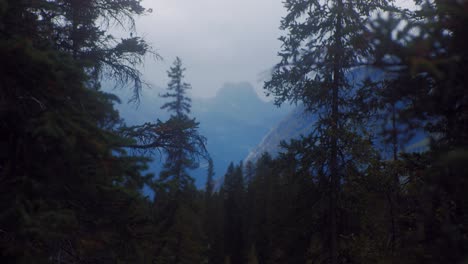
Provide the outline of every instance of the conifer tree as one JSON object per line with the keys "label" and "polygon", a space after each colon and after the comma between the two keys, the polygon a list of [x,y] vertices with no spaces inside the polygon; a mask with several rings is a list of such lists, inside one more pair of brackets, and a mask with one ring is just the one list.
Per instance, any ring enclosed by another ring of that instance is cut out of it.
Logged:
{"label": "conifer tree", "polygon": [[216,218],[217,210],[216,202],[217,196],[214,190],[215,185],[213,177],[214,177],[214,166],[211,157],[208,161],[207,178],[204,195],[204,230],[206,237],[206,256],[208,263],[216,263],[214,257],[217,243],[216,238],[219,232],[219,231],[216,227],[220,224],[218,219]]}
{"label": "conifer tree", "polygon": [[244,188],[243,179],[242,164],[235,166],[232,162],[228,168],[224,178],[223,190],[224,206],[224,228],[225,250],[226,258],[228,258],[231,263],[241,263],[245,262],[245,237],[243,233],[244,229],[243,226],[244,218],[243,220],[244,206]]}
{"label": "conifer tree", "polygon": [[357,164],[363,158],[357,149],[366,144],[358,135],[363,133],[362,125],[367,113],[355,108],[364,104],[356,102],[356,94],[360,93],[353,87],[352,78],[348,75],[352,69],[369,63],[368,55],[372,47],[364,37],[368,31],[368,20],[372,13],[384,10],[388,7],[388,1],[379,0],[365,1],[349,1],[345,0],[327,1],[284,1],[288,12],[282,21],[281,29],[287,31],[287,35],[280,38],[283,43],[283,48],[279,54],[282,58],[281,62],[275,68],[271,80],[265,83],[265,87],[268,91],[276,96],[276,102],[280,104],[286,101],[303,102],[309,110],[313,111],[319,115],[320,119],[315,125],[315,131],[316,141],[311,145],[327,149],[325,165],[330,179],[328,188],[330,232],[328,244],[329,254],[329,263],[335,264],[339,263],[339,202],[340,184],[344,177],[345,166],[353,163]]}
{"label": "conifer tree", "polygon": [[[411,221],[401,223],[401,252],[406,256],[411,256],[412,262],[459,262],[466,259],[466,230],[466,225],[461,223],[468,215],[466,195],[461,195],[467,187],[466,177],[460,176],[467,170],[461,165],[467,162],[468,131],[467,126],[468,115],[467,92],[468,81],[464,76],[468,66],[468,50],[465,44],[467,16],[466,1],[417,1],[418,9],[403,16],[380,17],[374,24],[372,32],[377,49],[374,54],[377,66],[392,74],[397,85],[386,87],[385,93],[397,96],[402,107],[397,111],[398,121],[411,129],[403,134],[410,136],[415,129],[424,129],[429,142],[420,153],[404,154],[401,158],[402,167],[409,177],[408,184],[404,186],[405,195],[401,199],[402,206],[401,218],[410,217]],[[408,231],[408,226],[418,226],[419,232]],[[417,244],[420,250],[415,250]]]}
{"label": "conifer tree", "polygon": [[215,186],[214,179],[214,167],[213,160],[209,158],[208,162],[207,179],[205,189],[206,194],[207,198],[211,198],[212,194],[213,196],[214,188],[214,184]]}
{"label": "conifer tree", "polygon": [[187,90],[191,89],[191,86],[183,81],[185,68],[183,68],[181,58],[177,57],[173,65],[168,72],[168,77],[170,78],[170,82],[168,84],[168,92],[160,96],[163,98],[168,98],[173,100],[164,104],[160,109],[167,109],[173,116],[180,117],[188,115],[190,113],[191,103],[191,99],[187,95]]}
{"label": "conifer tree", "polygon": [[166,128],[173,131],[170,146],[165,147],[166,160],[163,168],[155,185],[155,204],[157,211],[156,216],[161,239],[156,246],[155,258],[157,263],[200,263],[203,258],[204,249],[203,236],[203,220],[200,205],[195,201],[200,200],[193,179],[187,171],[198,167],[198,159],[207,157],[205,146],[205,138],[198,134],[198,123],[189,117],[190,109],[190,99],[186,93],[191,86],[183,81],[183,74],[184,70],[181,60],[177,58],[168,72],[170,79],[167,93],[160,97],[172,99],[160,108],[167,109],[171,114],[170,119],[163,124]]}
{"label": "conifer tree", "polygon": [[[54,23],[50,25],[42,25],[45,29],[50,30],[53,35],[51,39],[56,48],[71,54],[75,60],[85,70],[89,77],[86,85],[99,90],[101,78],[107,78],[118,87],[131,86],[135,94],[131,100],[137,100],[144,83],[140,71],[135,67],[143,63],[144,55],[151,53],[157,57],[156,53],[152,52],[151,47],[141,38],[136,36],[134,16],[144,14],[149,11],[144,8],[139,0],[112,1],[108,0],[57,0],[53,1],[42,1],[34,7],[45,19],[41,22],[46,23],[54,20],[54,18],[60,16],[64,23]],[[118,39],[109,32],[109,28],[116,25],[127,31],[130,30],[130,37]]]}
{"label": "conifer tree", "polygon": [[205,139],[203,136],[199,135],[197,130],[199,124],[188,116],[190,112],[191,100],[187,95],[187,91],[191,86],[183,81],[185,68],[183,68],[181,60],[177,57],[168,73],[170,80],[168,84],[168,92],[160,96],[163,98],[168,98],[172,100],[164,104],[160,109],[166,109],[171,113],[171,117],[165,124],[169,129],[174,131],[172,141],[172,145],[166,149],[167,154],[166,161],[164,168],[160,175],[160,181],[170,185],[175,194],[176,192],[192,188],[193,180],[187,171],[198,166],[198,158],[206,156]]}
{"label": "conifer tree", "polygon": [[[80,36],[84,42],[74,41],[76,54],[63,42],[71,36],[67,28],[71,23],[67,14],[71,12],[85,14],[69,1],[19,1],[1,0],[0,5],[0,52],[2,56],[0,83],[0,134],[3,142],[0,160],[1,196],[1,214],[0,263],[45,263],[135,262],[144,263],[148,255],[146,234],[148,227],[148,204],[139,192],[145,181],[141,171],[146,169],[146,158],[130,157],[122,147],[128,139],[117,134],[115,129],[122,124],[118,114],[113,107],[116,97],[91,88],[90,81],[97,82],[90,70],[96,66],[99,60],[92,55],[82,59],[81,55],[95,52],[86,45],[102,48],[101,59],[110,57],[94,34],[106,35],[106,29],[95,26],[102,14],[94,15],[75,28],[84,30]],[[118,16],[130,17],[140,13],[127,7],[131,5],[143,10],[138,1],[123,1],[104,9]],[[144,55],[144,51],[127,50],[126,55],[140,57]],[[114,61],[116,65],[137,71],[130,65],[124,65]],[[76,5],[82,1],[73,1]]]}

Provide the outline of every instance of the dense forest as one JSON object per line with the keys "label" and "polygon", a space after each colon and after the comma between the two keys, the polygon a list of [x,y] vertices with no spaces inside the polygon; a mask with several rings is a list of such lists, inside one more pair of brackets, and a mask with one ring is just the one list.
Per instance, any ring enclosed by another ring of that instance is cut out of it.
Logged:
{"label": "dense forest", "polygon": [[[257,160],[230,163],[221,183],[215,183],[214,164],[205,146],[209,139],[199,133],[199,123],[191,114],[190,84],[185,81],[183,61],[177,57],[167,73],[170,81],[160,99],[164,104],[154,112],[156,122],[129,126],[114,107],[121,100],[101,87],[104,82],[133,91],[132,103],[138,103],[141,90],[147,85],[139,68],[147,56],[158,60],[160,56],[135,30],[135,17],[154,14],[138,0],[0,0],[0,263],[153,263],[157,264],[208,263],[240,264],[289,263],[468,263],[468,44],[468,0],[415,0],[415,9],[408,10],[386,0],[283,0],[287,14],[281,19],[282,43],[278,62],[264,86],[265,91],[278,105],[290,103],[303,105],[306,111],[316,116],[312,131],[298,139],[283,141],[279,155],[265,153]],[[191,172],[204,160],[208,162],[205,189],[196,188]],[[157,174],[148,170],[148,163],[158,155],[163,169]],[[115,26],[129,37],[114,37]],[[158,112],[169,112],[169,119],[159,120]],[[144,187],[155,195],[148,196]],[[408,146],[417,137],[419,142]]]}

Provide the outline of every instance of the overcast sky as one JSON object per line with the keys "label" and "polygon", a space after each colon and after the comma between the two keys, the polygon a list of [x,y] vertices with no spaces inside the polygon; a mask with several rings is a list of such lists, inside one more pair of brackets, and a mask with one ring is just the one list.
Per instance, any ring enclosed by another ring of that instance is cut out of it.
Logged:
{"label": "overcast sky", "polygon": [[[138,34],[144,37],[158,52],[165,60],[155,61],[148,59],[145,64],[144,74],[145,79],[155,86],[166,87],[167,80],[166,71],[171,65],[176,56],[181,57],[186,68],[186,81],[192,84],[194,97],[210,97],[226,82],[237,82],[246,81],[251,83],[256,89],[259,94],[263,94],[262,87],[268,72],[279,60],[276,54],[280,49],[281,43],[277,40],[281,33],[279,29],[281,17],[286,14],[281,0],[143,0],[143,6],[152,9],[153,13],[142,17],[137,20],[137,26]],[[412,0],[399,0],[407,5]]]}
{"label": "overcast sky", "polygon": [[137,19],[137,26],[138,34],[144,36],[165,60],[155,62],[148,58],[145,63],[144,75],[146,80],[155,85],[165,87],[167,82],[166,71],[171,65],[176,56],[181,57],[186,68],[186,80],[193,85],[193,96],[212,97],[225,82],[234,82],[249,81],[261,94],[265,72],[278,62],[277,53],[280,47],[280,43],[277,39],[280,35],[279,27],[281,18],[285,13],[281,0],[144,0],[142,6],[153,9],[153,13]]}

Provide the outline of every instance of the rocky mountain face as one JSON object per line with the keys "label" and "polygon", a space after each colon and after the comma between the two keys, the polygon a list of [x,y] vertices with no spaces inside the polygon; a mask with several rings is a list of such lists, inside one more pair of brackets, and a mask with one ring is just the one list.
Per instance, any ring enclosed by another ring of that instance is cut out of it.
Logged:
{"label": "rocky mountain face", "polygon": [[254,162],[260,158],[263,153],[267,152],[274,156],[281,151],[279,145],[280,145],[281,141],[287,141],[293,139],[298,139],[302,135],[306,136],[312,131],[312,127],[316,119],[314,115],[305,111],[304,107],[300,105],[295,108],[274,127],[267,133],[261,141],[249,154],[246,158],[245,162],[249,161]]}
{"label": "rocky mountain face", "polygon": [[[255,162],[260,158],[263,153],[267,152],[275,158],[282,150],[279,145],[283,141],[289,142],[292,139],[299,139],[301,135],[306,136],[310,134],[313,130],[314,123],[316,122],[317,118],[314,114],[306,111],[303,106],[298,106],[292,110],[290,114],[285,117],[265,135],[258,145],[249,152],[244,161],[244,164],[250,161]],[[398,139],[400,143],[399,147],[400,151],[409,152],[420,152],[426,150],[430,142],[427,134],[421,129],[414,129],[413,134],[402,136]],[[376,138],[373,145],[380,150],[384,154],[388,154],[382,158],[392,158],[392,150],[391,145],[384,143],[383,139]],[[378,125],[368,128],[371,130],[378,131],[383,128]],[[400,126],[398,131],[405,131],[405,126]]]}
{"label": "rocky mountain face", "polygon": [[[286,116],[265,135],[258,145],[249,152],[244,161],[244,163],[249,161],[254,162],[260,158],[263,153],[267,152],[274,157],[281,151],[279,144],[283,141],[289,142],[292,139],[299,139],[301,135],[309,135],[313,130],[313,126],[318,117],[311,113],[306,111],[302,104],[292,108],[290,113]],[[429,144],[428,135],[421,129],[416,129],[412,128],[413,132],[409,135],[403,132],[399,138],[399,150],[407,152],[417,152],[425,150]],[[373,81],[377,81],[383,78],[393,78],[390,76],[385,76],[383,72],[374,69],[358,68],[348,73],[347,78],[351,85],[358,86],[368,77]],[[392,156],[392,152],[391,147],[383,142],[383,139],[376,139],[374,142],[376,148],[379,148],[384,154],[388,152],[388,157]],[[389,130],[388,124],[385,128],[380,124],[375,124],[368,129],[378,133],[384,129]],[[398,130],[405,131],[408,129],[403,125],[399,125]]]}
{"label": "rocky mountain face", "polygon": [[[279,109],[271,103],[265,102],[258,98],[251,85],[247,83],[225,84],[218,92],[216,97],[207,99],[198,99],[193,101],[193,114],[200,123],[200,131],[208,140],[208,149],[214,161],[216,176],[220,177],[224,175],[226,169],[230,162],[238,162],[244,159],[247,154],[251,151],[272,128],[276,124],[290,111],[286,108]],[[198,178],[205,175],[196,175]]]}

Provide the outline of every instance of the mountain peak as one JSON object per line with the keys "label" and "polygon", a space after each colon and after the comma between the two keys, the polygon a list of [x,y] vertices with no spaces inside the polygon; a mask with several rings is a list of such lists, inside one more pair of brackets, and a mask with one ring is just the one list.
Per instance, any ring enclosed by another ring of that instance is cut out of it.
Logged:
{"label": "mountain peak", "polygon": [[253,99],[260,100],[252,85],[251,84],[247,82],[243,82],[233,83],[229,82],[231,83],[225,83],[222,88],[219,89],[217,93],[216,97],[220,99],[225,99],[237,101],[238,100],[251,100]]}

